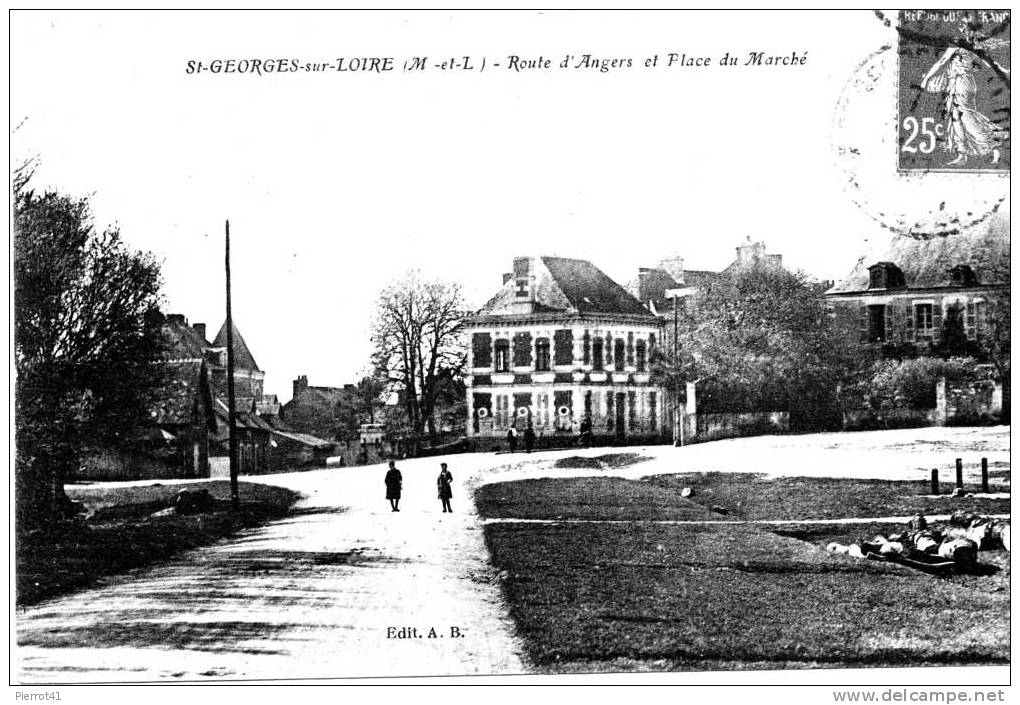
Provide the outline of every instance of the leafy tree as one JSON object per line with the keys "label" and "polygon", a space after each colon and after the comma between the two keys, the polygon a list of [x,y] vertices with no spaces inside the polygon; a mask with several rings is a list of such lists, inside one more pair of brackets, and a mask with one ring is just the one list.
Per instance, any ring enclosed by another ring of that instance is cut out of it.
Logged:
{"label": "leafy tree", "polygon": [[[805,429],[837,425],[836,393],[840,380],[863,363],[857,350],[839,343],[845,322],[827,312],[822,296],[823,286],[801,274],[761,263],[716,282],[699,293],[689,310],[680,317],[677,333],[680,346],[679,359],[661,358],[659,367],[668,383],[698,381],[698,409],[708,412],[790,411],[792,428]],[[664,354],[671,348],[672,325],[666,327]]]}
{"label": "leafy tree", "polygon": [[379,295],[372,332],[374,366],[399,397],[416,450],[421,436],[427,431],[432,443],[437,441],[436,407],[444,375],[460,376],[465,360],[465,352],[461,332],[465,306],[459,284],[437,280],[423,280],[418,272],[411,271],[386,286]]}
{"label": "leafy tree", "polygon": [[13,226],[14,312],[17,507],[20,528],[58,520],[68,508],[63,484],[75,471],[86,448],[123,442],[128,432],[144,419],[148,397],[158,383],[162,317],[159,312],[160,267],[151,255],[127,250],[117,230],[95,231],[87,200],[76,200],[54,192],[35,194],[22,180],[16,183]]}
{"label": "leafy tree", "polygon": [[372,374],[364,376],[352,389],[347,390],[336,403],[333,415],[337,422],[336,437],[343,439],[355,439],[359,437],[360,425],[364,423],[375,423],[376,411],[380,404],[381,397],[385,390],[386,382],[377,375]]}

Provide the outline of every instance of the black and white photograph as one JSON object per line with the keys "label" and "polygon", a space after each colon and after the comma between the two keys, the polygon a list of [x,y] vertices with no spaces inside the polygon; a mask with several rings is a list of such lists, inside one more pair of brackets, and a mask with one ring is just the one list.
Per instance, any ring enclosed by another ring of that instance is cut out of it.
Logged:
{"label": "black and white photograph", "polygon": [[231,698],[211,686],[472,685],[681,685],[675,696],[705,703],[723,697],[810,703],[1007,703],[1011,684],[1011,317],[1010,298],[1011,16],[1010,10],[52,10],[9,9],[10,303],[9,681],[12,699],[93,702]]}

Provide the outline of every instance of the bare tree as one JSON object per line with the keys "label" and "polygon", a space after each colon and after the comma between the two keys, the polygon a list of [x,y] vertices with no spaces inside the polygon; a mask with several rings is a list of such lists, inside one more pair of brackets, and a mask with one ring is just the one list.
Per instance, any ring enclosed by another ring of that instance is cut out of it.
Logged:
{"label": "bare tree", "polygon": [[437,437],[435,414],[441,377],[459,374],[464,364],[465,350],[461,334],[465,306],[459,284],[438,280],[424,280],[418,271],[410,271],[386,286],[379,295],[372,331],[372,341],[374,346],[373,363],[399,396],[417,452],[420,437],[427,431],[433,444]]}

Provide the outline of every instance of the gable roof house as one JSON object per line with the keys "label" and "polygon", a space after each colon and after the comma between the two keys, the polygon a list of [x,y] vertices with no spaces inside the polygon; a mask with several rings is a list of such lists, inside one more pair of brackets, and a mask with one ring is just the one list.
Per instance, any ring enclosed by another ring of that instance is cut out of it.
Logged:
{"label": "gable roof house", "polygon": [[497,293],[464,324],[472,344],[466,385],[470,438],[505,438],[511,428],[521,432],[531,427],[542,445],[563,442],[590,424],[592,435],[619,439],[656,438],[664,431],[663,392],[650,373],[649,361],[661,324],[632,294],[587,260],[542,256],[515,258]]}
{"label": "gable roof house", "polygon": [[847,276],[829,289],[825,295],[832,311],[852,322],[857,344],[887,348],[905,347],[916,353],[927,354],[939,348],[947,331],[954,327],[961,330],[967,341],[978,344],[987,335],[995,308],[1009,302],[1009,218],[997,213],[979,225],[961,233],[928,237],[896,236],[875,253],[861,257]]}
{"label": "gable roof house", "polygon": [[736,247],[736,258],[721,271],[693,270],[685,268],[683,258],[677,255],[663,260],[655,267],[640,268],[637,277],[628,284],[628,290],[653,314],[666,318],[672,317],[674,302],[677,302],[681,313],[692,305],[699,293],[712,286],[726,283],[753,266],[782,267],[782,255],[767,252],[765,242],[753,241],[748,237],[745,242]]}

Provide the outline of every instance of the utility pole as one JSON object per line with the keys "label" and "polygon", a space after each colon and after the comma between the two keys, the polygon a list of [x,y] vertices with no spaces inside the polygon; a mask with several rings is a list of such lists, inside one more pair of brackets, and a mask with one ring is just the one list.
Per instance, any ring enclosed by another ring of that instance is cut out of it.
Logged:
{"label": "utility pole", "polygon": [[668,289],[665,295],[673,301],[673,349],[672,356],[674,369],[673,374],[674,379],[673,388],[673,441],[675,446],[683,446],[683,419],[680,412],[679,389],[679,367],[678,318],[679,301],[683,290],[679,289]]}
{"label": "utility pole", "polygon": [[238,470],[238,447],[236,431],[236,424],[234,370],[234,352],[231,295],[230,238],[229,219],[225,223],[225,261],[226,283],[226,319],[227,341],[227,379],[228,401],[229,459],[230,487],[232,504],[235,509],[239,509]]}

